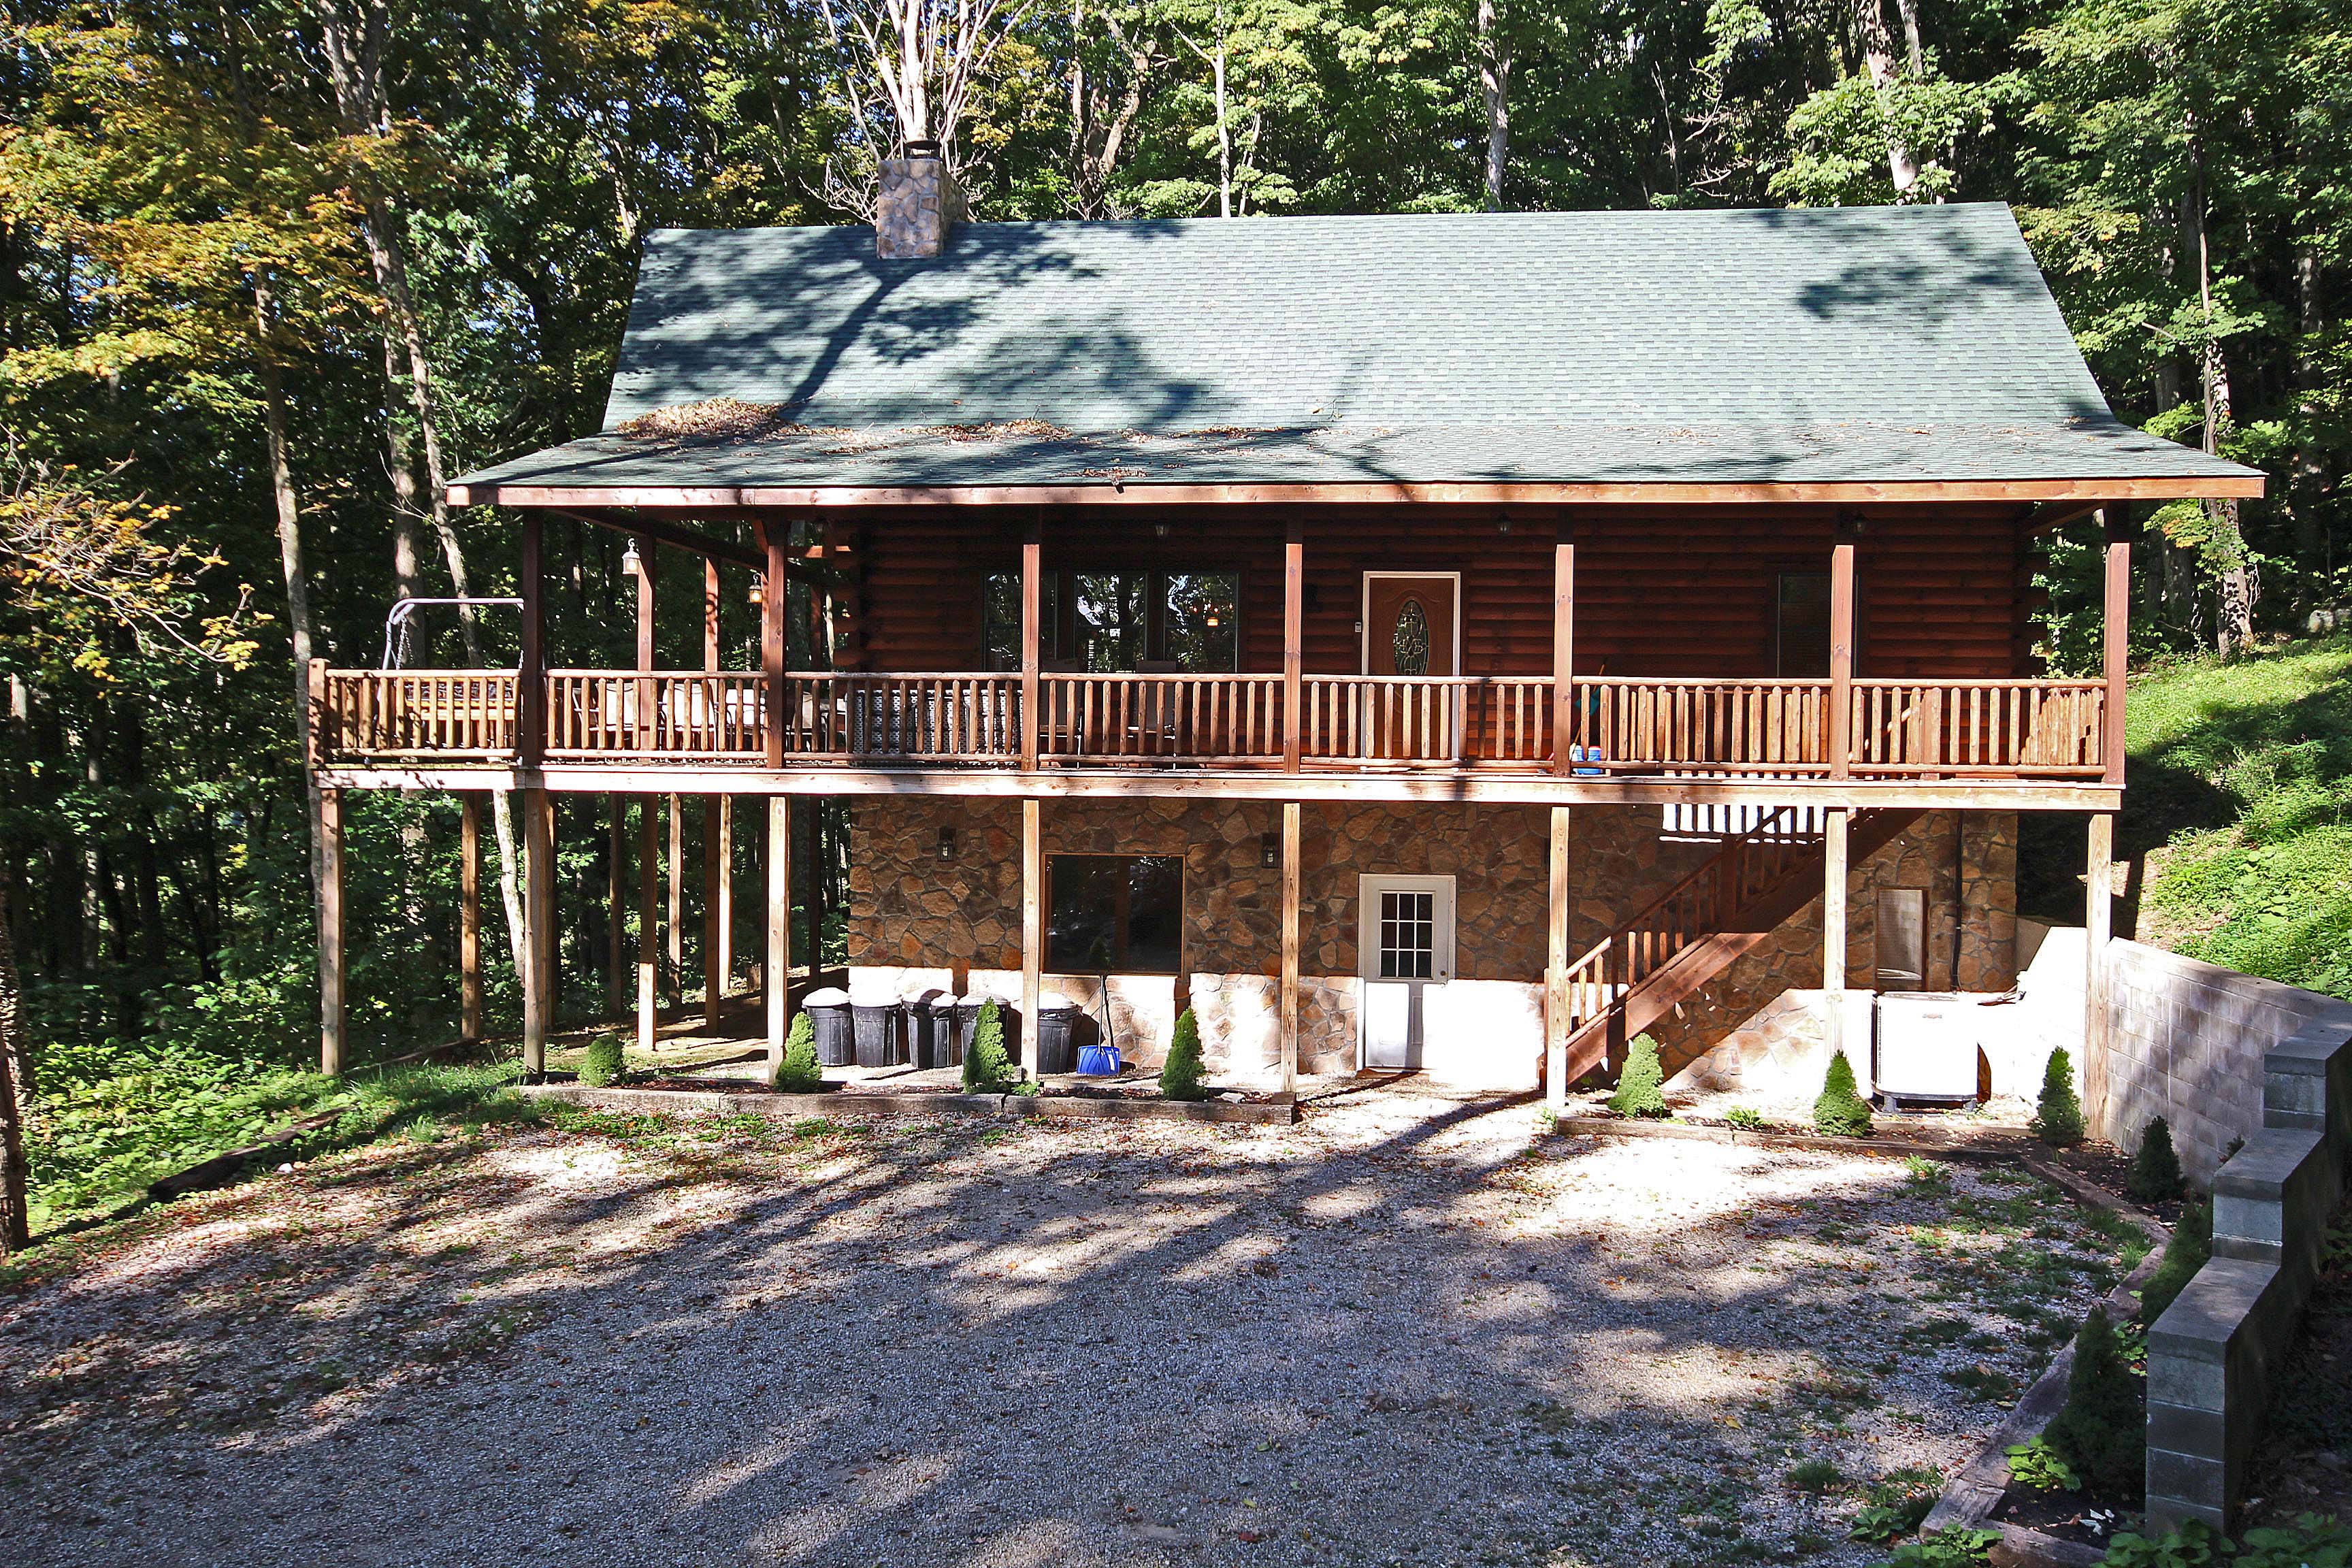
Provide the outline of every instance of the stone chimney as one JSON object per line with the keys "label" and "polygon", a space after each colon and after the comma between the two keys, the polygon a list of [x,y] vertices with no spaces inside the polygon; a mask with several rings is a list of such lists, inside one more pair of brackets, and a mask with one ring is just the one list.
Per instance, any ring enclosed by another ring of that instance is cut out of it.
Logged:
{"label": "stone chimney", "polygon": [[908,142],[903,156],[881,159],[876,226],[878,255],[885,258],[933,258],[941,252],[950,230],[967,216],[966,200],[942,156],[939,142]]}

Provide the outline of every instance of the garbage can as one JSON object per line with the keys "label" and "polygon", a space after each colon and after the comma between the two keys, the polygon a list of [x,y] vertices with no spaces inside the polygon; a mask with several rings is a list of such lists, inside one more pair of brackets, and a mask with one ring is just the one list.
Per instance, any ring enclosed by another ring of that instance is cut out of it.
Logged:
{"label": "garbage can", "polygon": [[905,1002],[904,1022],[908,1060],[918,1070],[926,1070],[946,1064],[940,1049],[940,1035],[935,1004],[942,993],[933,988],[920,993]]}
{"label": "garbage can", "polygon": [[1076,1005],[1056,992],[1040,994],[1036,1033],[1036,1059],[1034,1070],[1039,1074],[1071,1072],[1075,1065],[1074,1027],[1080,1010]]}
{"label": "garbage can", "polygon": [[856,1061],[860,1068],[879,1068],[896,1065],[900,1061],[897,1025],[902,1005],[895,1000],[853,1000],[850,1008],[854,1026]]}
{"label": "garbage can", "polygon": [[836,987],[826,987],[809,993],[803,1002],[803,1010],[812,1018],[819,1063],[825,1068],[849,1066],[855,1059],[854,1038],[848,993]]}
{"label": "garbage can", "polygon": [[933,1067],[961,1067],[967,1036],[960,998],[950,993],[941,992],[935,994],[929,1008],[933,1019]]}

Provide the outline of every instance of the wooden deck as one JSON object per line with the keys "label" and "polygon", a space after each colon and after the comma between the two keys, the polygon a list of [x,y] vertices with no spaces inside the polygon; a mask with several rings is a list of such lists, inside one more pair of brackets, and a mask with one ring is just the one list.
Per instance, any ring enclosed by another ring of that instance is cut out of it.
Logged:
{"label": "wooden deck", "polygon": [[[1282,674],[1039,674],[1032,737],[1021,675],[992,672],[877,673],[551,670],[542,676],[537,736],[525,735],[514,670],[313,670],[314,763],[324,769],[602,766],[631,770],[1020,772],[1034,743],[1036,772],[1121,775],[1176,773],[1375,777],[1483,775],[1624,783],[2092,784],[2106,780],[2106,686],[2084,680],[1851,680],[1842,724],[1832,680],[1577,678],[1563,705],[1549,677],[1395,678],[1308,674],[1298,677],[1296,718]],[[1564,713],[1568,755],[1556,749]]]}

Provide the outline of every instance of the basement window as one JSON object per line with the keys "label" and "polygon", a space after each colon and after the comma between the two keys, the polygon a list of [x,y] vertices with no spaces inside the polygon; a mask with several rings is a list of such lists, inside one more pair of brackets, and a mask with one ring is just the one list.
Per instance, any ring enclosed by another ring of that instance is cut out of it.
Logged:
{"label": "basement window", "polygon": [[1926,890],[1919,889],[1882,889],[1876,896],[1874,985],[1881,992],[1914,992],[1925,989],[1926,941],[1925,920]]}
{"label": "basement window", "polygon": [[1179,856],[1049,856],[1047,872],[1051,917],[1047,935],[1047,968],[1060,973],[1175,973],[1180,966],[1184,861]]}

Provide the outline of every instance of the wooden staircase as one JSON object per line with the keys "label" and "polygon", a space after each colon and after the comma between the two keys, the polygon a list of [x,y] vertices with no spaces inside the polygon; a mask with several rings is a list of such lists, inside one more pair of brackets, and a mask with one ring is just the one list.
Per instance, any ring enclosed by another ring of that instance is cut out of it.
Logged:
{"label": "wooden staircase", "polygon": [[[1726,841],[1715,855],[1570,964],[1566,976],[1568,1023],[1565,1081],[1571,1083],[1621,1054],[1624,1044],[1762,942],[1822,892],[1826,854],[1822,835],[1803,826],[1806,808],[1785,807],[1751,831]],[[1918,820],[1920,810],[1879,809],[1856,812],[1849,826],[1849,866],[1858,866]]]}

